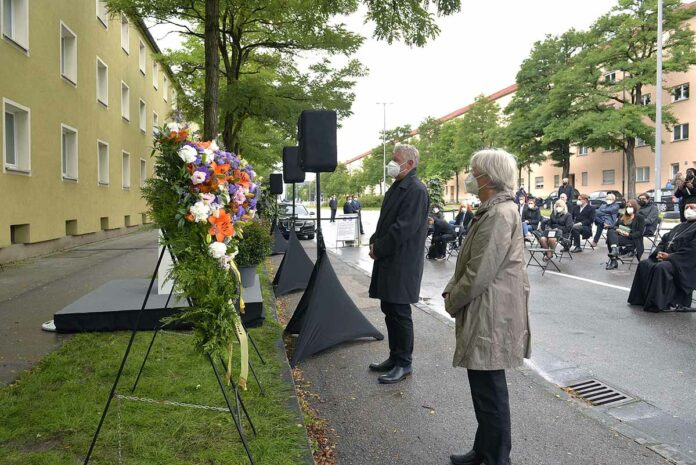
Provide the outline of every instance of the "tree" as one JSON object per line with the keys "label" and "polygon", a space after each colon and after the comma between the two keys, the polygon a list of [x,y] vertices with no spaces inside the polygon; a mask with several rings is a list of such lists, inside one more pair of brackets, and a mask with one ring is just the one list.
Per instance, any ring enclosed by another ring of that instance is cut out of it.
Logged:
{"label": "tree", "polygon": [[419,151],[420,159],[418,168],[419,173],[426,174],[429,170],[429,165],[433,157],[433,147],[438,138],[442,126],[442,122],[435,118],[429,116],[423,120],[417,129],[417,135],[414,144]]}
{"label": "tree", "polygon": [[[379,185],[381,195],[386,188],[382,183],[384,176],[384,160],[389,163],[396,143],[400,143],[411,137],[412,131],[410,125],[404,125],[385,131],[387,132],[380,131],[380,134],[384,134],[384,138],[386,142],[385,146],[380,145],[374,148],[370,154],[364,158],[361,170],[359,174],[359,185],[363,188]],[[386,147],[386,152],[383,148]]]}
{"label": "tree", "polygon": [[325,198],[327,198],[332,195],[336,195],[339,200],[347,195],[355,192],[353,179],[344,163],[339,163],[335,171],[330,173],[324,173],[321,178],[321,188]]}

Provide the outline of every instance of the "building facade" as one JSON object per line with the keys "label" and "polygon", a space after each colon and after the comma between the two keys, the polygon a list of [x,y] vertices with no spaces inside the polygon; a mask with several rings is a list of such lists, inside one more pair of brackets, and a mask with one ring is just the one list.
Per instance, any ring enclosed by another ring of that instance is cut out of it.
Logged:
{"label": "building facade", "polygon": [[176,97],[171,72],[154,58],[161,51],[140,19],[108,15],[104,1],[96,0],[4,0],[0,5],[2,36],[0,40],[0,97],[2,101],[1,133],[2,169],[0,176],[0,248],[19,247],[139,225],[146,222],[146,206],[141,196],[141,187],[154,170],[151,155],[154,129],[170,120]]}

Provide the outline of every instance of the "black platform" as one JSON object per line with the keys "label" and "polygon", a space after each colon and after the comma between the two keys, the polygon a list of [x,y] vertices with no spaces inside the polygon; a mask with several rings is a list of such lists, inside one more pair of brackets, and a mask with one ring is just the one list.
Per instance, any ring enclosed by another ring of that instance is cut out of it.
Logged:
{"label": "black platform", "polygon": [[242,289],[242,295],[245,305],[245,313],[241,314],[243,324],[248,328],[258,327],[262,325],[265,319],[265,313],[263,303],[263,297],[261,289],[260,278],[258,274],[255,274],[253,285]]}

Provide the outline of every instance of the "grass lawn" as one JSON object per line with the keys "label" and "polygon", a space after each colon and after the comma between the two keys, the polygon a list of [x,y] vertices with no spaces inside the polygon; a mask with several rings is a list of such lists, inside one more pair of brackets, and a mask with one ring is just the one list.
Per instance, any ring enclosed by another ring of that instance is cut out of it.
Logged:
{"label": "grass lawn", "polygon": [[[57,351],[47,356],[30,372],[24,373],[16,383],[0,390],[0,462],[4,465],[49,465],[82,464],[131,333],[79,333]],[[90,464],[247,464],[248,460],[229,413],[114,399]],[[262,328],[250,330],[268,364],[262,366],[252,348],[250,357],[265,388],[266,396],[261,396],[258,387],[250,376],[248,389],[242,396],[259,434],[254,437],[248,424],[244,421],[245,432],[257,465],[285,465],[306,463],[308,444],[302,418],[289,407],[295,394],[293,386],[281,376],[282,364],[276,353],[280,334],[280,326],[269,317]],[[166,332],[158,336],[135,395],[145,398],[224,407],[224,401],[208,361],[194,352],[191,337]],[[128,395],[151,335],[150,331],[138,334],[117,393]],[[118,459],[120,441],[122,461]]]}

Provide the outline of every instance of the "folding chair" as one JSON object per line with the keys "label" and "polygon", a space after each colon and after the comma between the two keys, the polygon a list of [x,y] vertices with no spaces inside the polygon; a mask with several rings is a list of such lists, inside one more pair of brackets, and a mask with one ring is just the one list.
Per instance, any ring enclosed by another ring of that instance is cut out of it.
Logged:
{"label": "folding chair", "polygon": [[653,235],[645,235],[644,238],[648,240],[651,244],[650,250],[649,250],[648,254],[652,254],[661,240],[662,235],[661,234],[661,230],[663,221],[662,218],[659,218],[656,227],[655,231]]}
{"label": "folding chair", "polygon": [[[554,259],[556,257],[556,253],[554,250],[545,248],[529,248],[527,249],[530,253],[530,257],[527,263],[526,267],[538,267],[542,269],[542,275],[543,277],[548,267],[551,266],[558,272],[562,271],[555,262]],[[543,257],[549,252],[553,252],[553,257],[543,261]],[[538,260],[541,256],[542,261]]]}
{"label": "folding chair", "polygon": [[[571,242],[571,238],[563,238],[557,242],[556,246],[556,250],[554,250],[554,255],[559,257],[557,261],[562,262],[563,258],[569,258],[573,261],[573,256],[570,250],[572,243],[566,248],[563,244],[563,240]],[[561,249],[560,254],[556,251],[560,245]]]}

